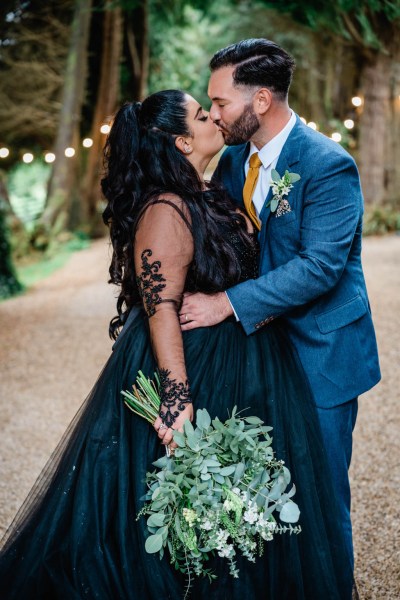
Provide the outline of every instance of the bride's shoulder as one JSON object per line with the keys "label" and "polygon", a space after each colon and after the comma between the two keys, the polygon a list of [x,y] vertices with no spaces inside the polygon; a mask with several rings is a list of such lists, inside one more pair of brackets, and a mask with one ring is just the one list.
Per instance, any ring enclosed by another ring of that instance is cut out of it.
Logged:
{"label": "bride's shoulder", "polygon": [[148,199],[143,208],[141,213],[141,217],[147,216],[147,218],[162,218],[166,219],[173,218],[177,218],[183,221],[191,230],[191,218],[189,209],[183,199],[177,194],[166,192],[162,192]]}

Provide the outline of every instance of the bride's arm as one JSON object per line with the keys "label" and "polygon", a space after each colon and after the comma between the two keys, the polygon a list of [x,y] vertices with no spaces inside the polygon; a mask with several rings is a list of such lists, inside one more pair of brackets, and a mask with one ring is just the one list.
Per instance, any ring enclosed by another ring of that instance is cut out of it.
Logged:
{"label": "bride's arm", "polygon": [[156,201],[148,206],[141,218],[135,234],[134,247],[135,272],[145,311],[148,317],[151,342],[161,381],[161,405],[160,416],[154,424],[163,443],[170,443],[172,436],[171,426],[178,430],[186,418],[193,418],[193,410],[184,357],[183,342],[178,313],[181,305],[187,272],[193,257],[193,240],[188,219],[187,209],[179,198],[169,197]]}

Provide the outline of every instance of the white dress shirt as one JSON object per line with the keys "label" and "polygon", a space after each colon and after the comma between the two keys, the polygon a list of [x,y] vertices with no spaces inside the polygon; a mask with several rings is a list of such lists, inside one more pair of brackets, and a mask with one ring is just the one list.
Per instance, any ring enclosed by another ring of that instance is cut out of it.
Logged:
{"label": "white dress shirt", "polygon": [[[296,122],[296,114],[292,111],[290,119],[283,129],[273,138],[259,150],[251,141],[250,146],[250,151],[244,166],[246,177],[249,169],[249,162],[251,155],[257,152],[262,163],[259,171],[259,175],[252,199],[258,216],[260,215],[270,188],[271,180],[271,170],[276,167],[280,154],[287,139]],[[236,320],[239,321],[238,316],[227,295],[228,300],[232,307]],[[280,172],[280,177],[284,174]]]}
{"label": "white dress shirt", "polygon": [[[259,175],[253,197],[253,201],[258,216],[260,215],[270,188],[271,180],[271,170],[276,167],[282,149],[288,137],[296,122],[296,115],[292,111],[289,121],[281,131],[259,150],[251,141],[249,154],[244,166],[246,177],[249,169],[249,162],[251,155],[257,152],[262,163],[259,171]],[[280,172],[280,177],[284,174]]]}

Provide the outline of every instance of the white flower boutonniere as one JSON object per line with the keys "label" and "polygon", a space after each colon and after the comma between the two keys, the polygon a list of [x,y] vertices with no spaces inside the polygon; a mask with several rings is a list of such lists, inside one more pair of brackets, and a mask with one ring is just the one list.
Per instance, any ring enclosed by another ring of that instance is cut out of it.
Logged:
{"label": "white flower boutonniere", "polygon": [[291,207],[286,197],[290,192],[294,183],[301,179],[300,175],[296,173],[290,173],[286,170],[282,178],[280,175],[274,168],[271,172],[272,181],[270,185],[272,188],[273,197],[269,203],[271,212],[276,213],[276,217],[279,217],[291,211]]}

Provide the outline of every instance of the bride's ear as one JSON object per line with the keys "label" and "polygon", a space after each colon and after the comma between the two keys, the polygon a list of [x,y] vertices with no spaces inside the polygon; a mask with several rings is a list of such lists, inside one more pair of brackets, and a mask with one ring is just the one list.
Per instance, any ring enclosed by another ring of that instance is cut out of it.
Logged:
{"label": "bride's ear", "polygon": [[188,142],[187,138],[186,138],[182,136],[179,136],[175,138],[175,144],[178,150],[182,152],[182,153],[186,155],[190,154],[193,150],[193,149],[192,145]]}

